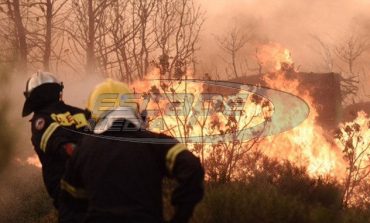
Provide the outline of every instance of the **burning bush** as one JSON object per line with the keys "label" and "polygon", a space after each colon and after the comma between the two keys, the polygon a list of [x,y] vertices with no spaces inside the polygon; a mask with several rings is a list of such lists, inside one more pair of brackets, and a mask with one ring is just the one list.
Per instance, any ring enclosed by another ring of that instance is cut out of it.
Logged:
{"label": "burning bush", "polygon": [[347,163],[346,176],[344,182],[345,191],[343,201],[344,206],[350,205],[370,206],[370,140],[370,120],[365,112],[359,112],[357,118],[352,122],[341,124],[339,129],[336,134],[337,142],[343,152],[344,157]]}
{"label": "burning bush", "polygon": [[258,132],[255,133],[252,139],[246,140],[241,132],[246,129],[250,128],[259,124],[265,126],[269,120],[273,107],[271,103],[267,99],[252,93],[244,94],[242,90],[231,95],[223,95],[206,92],[202,84],[187,81],[186,78],[171,81],[165,80],[159,80],[157,75],[154,80],[142,81],[134,84],[135,93],[142,93],[143,100],[147,100],[147,102],[138,103],[146,105],[146,111],[148,111],[149,129],[158,132],[170,135],[178,139],[185,144],[199,156],[206,169],[208,180],[220,182],[228,182],[240,178],[243,173],[244,168],[242,162],[246,155],[256,147],[260,140]]}

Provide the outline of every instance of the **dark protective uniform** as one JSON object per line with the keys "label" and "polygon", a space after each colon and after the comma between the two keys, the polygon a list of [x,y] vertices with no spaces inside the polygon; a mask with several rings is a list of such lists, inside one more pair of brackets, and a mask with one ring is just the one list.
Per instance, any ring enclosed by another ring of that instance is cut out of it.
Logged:
{"label": "dark protective uniform", "polygon": [[[203,186],[204,172],[199,160],[185,146],[169,136],[142,130],[130,131],[118,130],[117,126],[126,126],[119,123],[128,121],[116,120],[108,130],[101,134],[97,135],[84,136],[80,145],[69,161],[64,178],[61,183],[62,189],[69,193],[63,193],[64,197],[60,205],[73,205],[73,198],[86,198],[89,203],[86,222],[93,223],[155,223],[163,222],[162,191],[162,180],[166,176],[176,179],[178,185],[172,195],[172,203],[175,208],[175,214],[170,222],[177,223],[183,223],[188,222],[193,212],[195,205],[202,199],[204,191]],[[171,143],[165,144],[146,143],[127,140],[127,138],[160,139],[167,139]]]}
{"label": "dark protective uniform", "polygon": [[66,104],[62,101],[57,101],[35,111],[31,120],[32,124],[32,143],[39,158],[42,164],[42,170],[43,178],[47,191],[52,198],[55,207],[58,208],[59,204],[60,186],[60,181],[64,173],[67,159],[71,149],[71,145],[78,143],[78,142],[82,135],[76,131],[83,131],[88,125],[87,118],[89,118],[89,112]]}

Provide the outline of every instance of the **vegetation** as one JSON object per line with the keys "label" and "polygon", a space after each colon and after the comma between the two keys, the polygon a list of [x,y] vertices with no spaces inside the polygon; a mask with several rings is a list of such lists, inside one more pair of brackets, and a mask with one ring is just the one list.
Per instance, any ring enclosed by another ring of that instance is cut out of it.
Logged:
{"label": "vegetation", "polygon": [[370,218],[370,206],[359,208],[355,207],[347,208],[342,205],[343,188],[337,180],[325,177],[310,178],[305,169],[295,166],[288,162],[279,162],[262,156],[263,164],[254,174],[243,181],[230,182],[225,184],[207,182],[207,192],[203,201],[196,210],[193,222],[210,222],[215,223],[246,222],[250,223],[271,222],[276,223],[280,222],[284,223],[295,222],[319,223],[328,222],[338,223],[357,222],[369,222]]}
{"label": "vegetation", "polygon": [[159,60],[167,65],[163,71],[163,75],[175,72],[176,69],[184,69],[195,64],[195,53],[198,49],[197,43],[204,18],[204,12],[194,0],[140,0],[102,0],[98,1],[88,0],[0,0],[0,38],[5,44],[1,46],[2,52],[16,52],[18,67],[23,71],[40,68],[50,71],[67,71],[81,74],[84,69],[87,74],[100,73],[129,82],[142,77],[147,73],[152,60]]}
{"label": "vegetation", "polygon": [[[263,222],[280,223],[328,223],[366,223],[370,221],[370,206],[364,207],[344,207],[342,204],[343,188],[335,179],[319,177],[315,178],[309,177],[305,169],[295,166],[288,162],[280,162],[262,156],[264,165],[251,176],[242,181],[236,181],[225,183],[207,182],[205,199],[198,205],[191,223],[259,223]],[[46,193],[40,183],[33,191],[25,192],[20,188],[15,199],[22,199],[21,206],[17,208],[17,214],[9,210],[7,222],[57,223],[56,214]],[[165,181],[165,189],[164,198],[166,205],[165,215],[168,219],[173,211],[169,206],[170,189],[174,184],[170,181]],[[19,170],[20,175],[23,170]]]}
{"label": "vegetation", "polygon": [[360,206],[369,206],[370,204],[369,196],[370,168],[370,120],[364,112],[359,112],[357,118],[352,122],[346,123],[341,125],[336,134],[336,138],[342,150],[344,157],[347,162],[346,178],[344,184],[344,192],[343,205],[347,206],[354,202]]}

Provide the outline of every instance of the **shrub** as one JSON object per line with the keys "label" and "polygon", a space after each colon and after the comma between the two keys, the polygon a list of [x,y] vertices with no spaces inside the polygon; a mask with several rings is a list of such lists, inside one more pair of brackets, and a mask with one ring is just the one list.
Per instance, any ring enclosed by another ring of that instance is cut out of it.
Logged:
{"label": "shrub", "polygon": [[[335,223],[344,223],[344,219],[351,219],[351,216],[344,211],[341,205],[342,189],[335,179],[325,178],[321,177],[315,178],[308,176],[304,168],[297,167],[288,162],[279,163],[271,159],[266,165],[255,170],[254,174],[239,182],[231,182],[222,184],[207,182],[205,198],[196,210],[193,220],[194,223],[234,223],[258,223],[263,222],[280,223],[294,223],[298,222],[303,223],[324,223],[328,222]],[[362,215],[366,220],[366,217],[363,213]]]}

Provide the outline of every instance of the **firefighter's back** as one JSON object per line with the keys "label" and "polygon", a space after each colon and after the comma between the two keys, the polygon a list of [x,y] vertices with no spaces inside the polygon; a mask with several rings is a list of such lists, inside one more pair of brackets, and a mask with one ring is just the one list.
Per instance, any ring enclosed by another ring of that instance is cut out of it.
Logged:
{"label": "firefighter's back", "polygon": [[[167,136],[157,134],[147,131],[125,132],[116,132],[107,132],[102,135],[86,136],[83,140],[77,153],[79,158],[77,166],[81,165],[81,173],[82,185],[86,185],[86,189],[89,199],[89,212],[88,214],[90,221],[96,220],[101,223],[101,219],[105,219],[109,222],[114,222],[116,218],[118,223],[125,219],[129,222],[131,218],[137,222],[158,222],[162,221],[162,181],[166,170],[164,158],[167,151],[164,147],[170,147],[174,145],[153,144],[133,142],[126,139],[135,138],[162,138]],[[114,139],[107,137],[115,137]]]}
{"label": "firefighter's back", "polygon": [[[84,136],[81,143],[69,161],[61,185],[64,192],[62,202],[63,206],[73,210],[78,199],[86,199],[89,205],[85,222],[103,223],[107,222],[112,223],[118,222],[133,223],[148,223],[163,222],[162,199],[162,180],[165,175],[176,180],[177,185],[171,196],[171,203],[176,211],[171,219],[171,223],[185,223],[189,222],[195,206],[202,198],[204,191],[203,186],[204,172],[199,159],[187,149],[185,145],[178,142],[174,138],[144,130],[146,125],[142,113],[137,105],[129,99],[130,92],[127,85],[110,79],[96,86],[90,95],[87,108],[92,112],[92,116],[95,123],[93,130],[93,135]],[[103,106],[102,97],[108,95],[115,96],[108,104],[114,107]]]}

